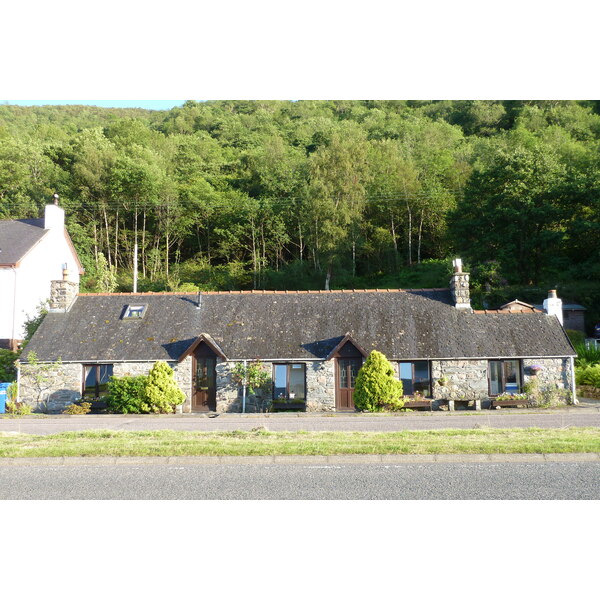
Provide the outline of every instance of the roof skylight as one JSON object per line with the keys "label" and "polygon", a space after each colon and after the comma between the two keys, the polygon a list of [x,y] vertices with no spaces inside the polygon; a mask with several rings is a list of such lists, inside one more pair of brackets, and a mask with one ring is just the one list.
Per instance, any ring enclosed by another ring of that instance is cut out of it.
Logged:
{"label": "roof skylight", "polygon": [[147,305],[128,305],[126,308],[122,318],[125,319],[142,319],[147,309]]}

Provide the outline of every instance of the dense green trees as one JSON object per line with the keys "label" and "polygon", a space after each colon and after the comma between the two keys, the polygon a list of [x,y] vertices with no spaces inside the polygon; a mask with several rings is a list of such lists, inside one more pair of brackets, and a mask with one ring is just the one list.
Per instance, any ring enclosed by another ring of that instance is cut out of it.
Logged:
{"label": "dense green trees", "polygon": [[[287,288],[394,286],[413,279],[425,263],[459,253],[473,266],[474,284],[564,285],[576,281],[590,282],[580,301],[596,302],[595,282],[600,274],[600,118],[598,102],[548,101],[299,101],[190,101],[170,112],[80,107],[0,107],[0,218],[36,218],[55,190],[60,194],[70,232],[87,271],[84,285],[90,290],[113,288],[116,273],[118,289],[130,289],[134,243],[139,247],[140,289],[272,287]],[[446,285],[444,274],[436,285]]]}

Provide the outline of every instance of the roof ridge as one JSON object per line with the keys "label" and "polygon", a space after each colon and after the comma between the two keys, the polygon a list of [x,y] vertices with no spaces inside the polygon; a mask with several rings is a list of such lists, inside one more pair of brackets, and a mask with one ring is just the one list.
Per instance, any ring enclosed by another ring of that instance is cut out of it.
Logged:
{"label": "roof ridge", "polygon": [[[256,294],[260,295],[271,294],[320,294],[343,293],[375,293],[398,292],[416,292],[439,291],[448,291],[450,288],[415,288],[411,289],[395,288],[378,288],[374,289],[348,289],[326,290],[241,290],[219,291],[201,291],[201,295],[229,295]],[[196,296],[199,292],[171,292],[164,291],[160,292],[113,292],[109,293],[103,292],[99,293],[87,292],[79,293],[79,296],[164,296],[172,295],[191,296]]]}

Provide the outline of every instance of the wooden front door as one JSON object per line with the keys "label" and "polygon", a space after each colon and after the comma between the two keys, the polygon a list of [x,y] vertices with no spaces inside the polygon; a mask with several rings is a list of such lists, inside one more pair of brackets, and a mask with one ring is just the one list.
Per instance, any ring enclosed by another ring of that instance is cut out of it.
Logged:
{"label": "wooden front door", "polygon": [[216,356],[208,346],[201,344],[194,353],[193,369],[193,388],[192,411],[216,411]]}
{"label": "wooden front door", "polygon": [[352,357],[346,358],[337,358],[337,372],[336,377],[337,381],[336,392],[336,410],[355,410],[353,395],[356,376],[362,365],[362,358]]}

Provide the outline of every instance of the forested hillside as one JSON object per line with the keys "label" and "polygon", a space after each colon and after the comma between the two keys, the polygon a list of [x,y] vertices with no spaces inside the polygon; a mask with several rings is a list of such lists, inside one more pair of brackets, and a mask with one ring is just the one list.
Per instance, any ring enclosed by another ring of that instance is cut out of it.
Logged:
{"label": "forested hillside", "polygon": [[590,321],[597,318],[600,295],[600,103],[595,101],[228,101],[190,102],[170,111],[76,107],[32,107],[0,106],[0,218],[37,217],[56,190],[67,213],[68,227],[86,269],[84,286],[88,291],[131,290],[133,246],[136,239],[139,247],[140,290],[380,287],[447,286],[450,256],[461,255],[473,274],[475,303],[492,306],[517,295],[524,300],[541,301],[548,287],[557,287],[562,297],[588,305]]}

